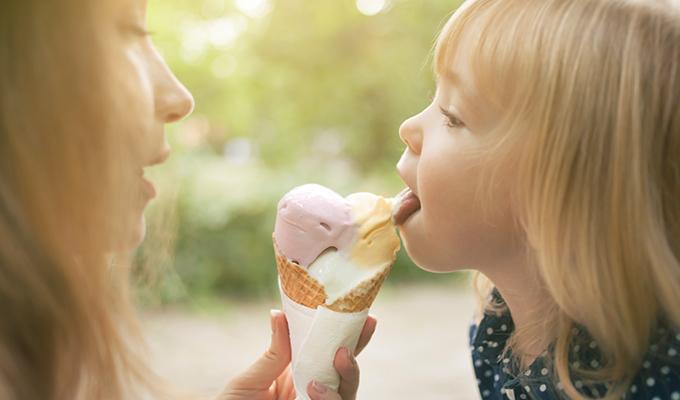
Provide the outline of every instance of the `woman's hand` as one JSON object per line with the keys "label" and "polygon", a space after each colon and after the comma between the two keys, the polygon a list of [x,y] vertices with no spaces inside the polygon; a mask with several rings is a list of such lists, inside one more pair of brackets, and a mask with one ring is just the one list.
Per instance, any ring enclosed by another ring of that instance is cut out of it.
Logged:
{"label": "woman's hand", "polygon": [[[340,377],[340,384],[337,392],[333,392],[323,385],[313,381],[308,383],[307,392],[311,400],[355,400],[359,382],[359,370],[355,358],[346,347],[342,347],[336,353],[334,361],[334,366]],[[357,355],[367,343],[375,328],[375,319],[372,320],[373,327],[362,346],[361,337],[357,348]],[[368,319],[362,332],[362,337],[367,331]]]}
{"label": "woman's hand", "polygon": [[[291,351],[290,347],[288,327],[285,316],[281,311],[273,310],[271,316],[272,340],[269,348],[260,359],[255,362],[250,368],[230,382],[218,400],[294,400],[296,395],[290,370]],[[354,358],[346,348],[340,348],[336,354],[333,365],[340,375],[340,385],[337,393],[311,382],[307,389],[312,400],[354,400],[359,382],[359,369]],[[357,355],[366,346],[375,330],[377,321],[373,317],[369,316],[366,321],[359,339],[356,351]]]}

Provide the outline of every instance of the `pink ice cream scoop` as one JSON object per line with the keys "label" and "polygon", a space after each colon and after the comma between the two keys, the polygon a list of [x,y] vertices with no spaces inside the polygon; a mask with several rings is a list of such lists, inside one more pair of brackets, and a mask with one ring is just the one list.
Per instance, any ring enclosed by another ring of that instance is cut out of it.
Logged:
{"label": "pink ice cream scoop", "polygon": [[331,247],[340,250],[350,245],[354,234],[351,213],[351,208],[344,198],[328,188],[315,184],[307,184],[295,188],[290,191],[280,200],[274,232],[274,236],[277,245],[283,255],[302,266],[307,267],[325,250]]}

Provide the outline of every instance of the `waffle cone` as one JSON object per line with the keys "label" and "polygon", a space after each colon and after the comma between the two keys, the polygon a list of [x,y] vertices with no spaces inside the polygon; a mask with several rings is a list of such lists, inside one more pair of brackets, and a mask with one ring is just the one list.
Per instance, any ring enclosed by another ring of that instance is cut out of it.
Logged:
{"label": "waffle cone", "polygon": [[304,268],[285,257],[279,250],[275,240],[273,241],[279,278],[284,292],[289,298],[297,303],[313,309],[322,306],[337,312],[349,313],[362,311],[368,309],[372,304],[391,269],[391,264],[369,279],[362,282],[345,295],[330,305],[325,304],[327,295],[322,284],[313,278]]}

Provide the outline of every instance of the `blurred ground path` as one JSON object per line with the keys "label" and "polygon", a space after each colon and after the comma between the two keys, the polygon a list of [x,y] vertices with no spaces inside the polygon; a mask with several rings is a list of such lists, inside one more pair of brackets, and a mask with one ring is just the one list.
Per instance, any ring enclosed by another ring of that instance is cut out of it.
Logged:
{"label": "blurred ground path", "polygon": [[[371,343],[358,358],[362,373],[358,399],[425,400],[474,400],[479,398],[469,356],[467,341],[468,326],[475,302],[472,293],[468,290],[437,285],[384,288],[371,311],[378,319],[378,327]],[[265,350],[269,339],[269,309],[279,305],[266,303],[226,306],[224,310],[200,314],[178,311],[147,312],[143,315],[144,326],[151,348],[155,369],[179,387],[208,394],[216,394],[228,380],[246,367]]]}

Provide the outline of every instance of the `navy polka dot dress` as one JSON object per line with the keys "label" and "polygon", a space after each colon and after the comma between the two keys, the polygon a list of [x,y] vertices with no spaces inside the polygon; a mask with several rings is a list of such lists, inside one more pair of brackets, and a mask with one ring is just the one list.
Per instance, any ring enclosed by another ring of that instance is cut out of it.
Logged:
{"label": "navy polka dot dress", "polygon": [[[550,364],[552,348],[548,349],[525,370],[518,370],[511,360],[512,356],[510,352],[503,353],[506,343],[515,327],[509,313],[501,315],[486,314],[478,325],[474,323],[470,329],[470,343],[475,374],[482,400],[567,399],[561,384],[554,379]],[[680,333],[660,326],[638,372],[623,398],[627,400],[680,400]],[[595,370],[600,366],[601,360],[597,345],[584,330],[574,327],[572,344],[570,350],[570,363],[573,368]],[[603,384],[594,384],[574,378],[574,385],[581,393],[592,398],[604,397],[607,387]],[[498,292],[493,292],[494,301],[502,303],[503,299]]]}

